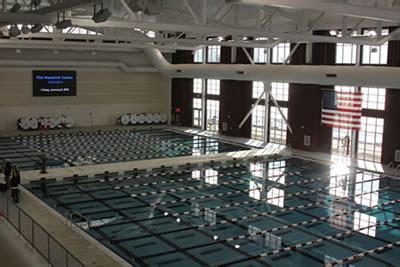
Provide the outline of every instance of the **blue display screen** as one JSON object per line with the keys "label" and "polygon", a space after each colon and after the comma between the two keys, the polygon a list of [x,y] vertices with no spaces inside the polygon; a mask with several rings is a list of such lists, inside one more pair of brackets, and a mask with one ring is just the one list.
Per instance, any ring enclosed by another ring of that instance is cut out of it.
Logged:
{"label": "blue display screen", "polygon": [[33,96],[76,96],[76,71],[33,71]]}

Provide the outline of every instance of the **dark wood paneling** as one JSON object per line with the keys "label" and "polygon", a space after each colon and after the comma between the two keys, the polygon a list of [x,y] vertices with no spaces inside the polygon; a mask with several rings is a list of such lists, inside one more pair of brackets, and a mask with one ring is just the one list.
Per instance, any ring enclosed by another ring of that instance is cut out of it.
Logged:
{"label": "dark wood paneling", "polygon": [[[252,82],[248,81],[223,80],[221,81],[220,114],[220,125],[221,133],[227,135],[238,137],[243,137],[250,138],[251,134],[251,118],[245,123],[241,129],[237,128],[240,122],[251,107],[252,103]],[[227,125],[226,131],[223,131],[223,125],[224,121]]]}
{"label": "dark wood paneling", "polygon": [[[400,84],[398,89],[387,89],[386,92],[385,116],[384,129],[383,141],[382,150],[382,162],[386,164],[390,162],[394,161],[395,150],[400,150]],[[400,67],[400,41],[390,41],[388,49],[388,65],[395,67]]]}
{"label": "dark wood paneling", "polygon": [[192,63],[194,58],[194,53],[191,51],[182,50],[181,50],[176,51],[172,56],[172,63],[175,64],[183,64]]}
{"label": "dark wood paneling", "polygon": [[[172,111],[174,111],[178,106],[181,110],[181,113],[179,115],[179,122],[183,126],[192,127],[193,115],[193,79],[189,79],[175,78],[172,81]],[[177,122],[174,119],[174,112],[172,112],[173,124]]]}
{"label": "dark wood paneling", "polygon": [[[317,152],[325,152],[329,153],[331,149],[331,129],[322,126],[320,121],[321,111],[320,99],[321,95],[320,91],[321,87],[318,85],[296,84],[289,84],[289,101],[288,120],[293,129],[293,134],[288,133],[288,142],[293,148]],[[308,135],[311,136],[311,146],[304,146],[304,135]]]}
{"label": "dark wood paneling", "polygon": [[[301,65],[305,64],[306,60],[306,44],[301,44],[297,49],[290,59],[290,65]],[[291,47],[291,51],[293,50],[296,44],[291,44],[290,49]]]}
{"label": "dark wood paneling", "polygon": [[[312,46],[313,46],[312,63],[314,65],[335,65],[336,63],[336,44],[332,43],[313,43]],[[329,36],[329,32],[327,31],[314,31],[315,36],[316,35]]]}

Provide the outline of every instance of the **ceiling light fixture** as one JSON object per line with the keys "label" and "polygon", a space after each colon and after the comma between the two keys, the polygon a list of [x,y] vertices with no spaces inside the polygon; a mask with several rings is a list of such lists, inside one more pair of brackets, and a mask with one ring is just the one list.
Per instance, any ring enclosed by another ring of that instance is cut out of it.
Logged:
{"label": "ceiling light fixture", "polygon": [[11,13],[16,13],[21,9],[21,5],[17,3],[15,3],[9,11]]}
{"label": "ceiling light fixture", "polygon": [[112,14],[110,10],[108,9],[104,9],[103,7],[103,3],[101,3],[101,9],[98,11],[96,11],[96,5],[94,5],[94,14],[92,18],[92,20],[96,23],[101,23],[106,21],[110,18]]}
{"label": "ceiling light fixture", "polygon": [[69,27],[72,27],[72,21],[70,20],[65,20],[65,12],[63,12],[63,19],[60,21],[59,13],[57,13],[57,23],[55,25],[57,29],[65,29]]}
{"label": "ceiling light fixture", "polygon": [[11,26],[9,30],[9,36],[12,37],[16,37],[20,35],[21,33],[21,32],[17,25],[16,24],[12,26]]}
{"label": "ceiling light fixture", "polygon": [[44,27],[40,24],[34,24],[31,29],[31,32],[34,33],[39,33],[43,28]]}
{"label": "ceiling light fixture", "polygon": [[337,36],[337,34],[338,34],[336,30],[330,30],[329,33],[331,36]]}

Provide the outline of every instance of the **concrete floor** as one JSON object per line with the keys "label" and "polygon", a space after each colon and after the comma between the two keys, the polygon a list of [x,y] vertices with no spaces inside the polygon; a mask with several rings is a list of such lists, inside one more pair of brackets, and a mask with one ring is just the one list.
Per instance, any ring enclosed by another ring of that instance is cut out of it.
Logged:
{"label": "concrete floor", "polygon": [[32,250],[26,241],[9,225],[2,219],[0,219],[0,266],[3,267],[43,267],[48,266],[47,262],[34,250]]}

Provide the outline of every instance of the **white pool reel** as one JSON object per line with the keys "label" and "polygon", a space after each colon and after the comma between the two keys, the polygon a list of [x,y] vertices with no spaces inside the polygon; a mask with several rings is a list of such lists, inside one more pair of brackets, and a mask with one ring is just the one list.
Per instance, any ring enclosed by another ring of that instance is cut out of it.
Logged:
{"label": "white pool reel", "polygon": [[[124,126],[131,125],[150,125],[154,124],[167,123],[168,119],[168,118],[167,114],[163,113],[134,113],[132,114],[125,114],[118,118],[118,123]],[[129,121],[128,123],[128,119],[129,117]]]}

